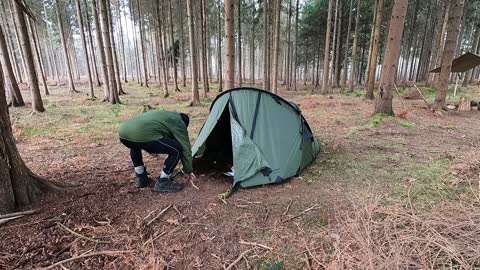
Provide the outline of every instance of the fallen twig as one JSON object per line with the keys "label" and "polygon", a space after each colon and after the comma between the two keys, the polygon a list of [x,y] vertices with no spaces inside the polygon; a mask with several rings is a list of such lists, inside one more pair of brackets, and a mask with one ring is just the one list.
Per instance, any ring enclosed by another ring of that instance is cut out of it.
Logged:
{"label": "fallen twig", "polygon": [[405,110],[409,110],[408,109],[403,100],[403,98],[402,98],[400,93],[397,88],[396,84],[394,84],[394,87],[402,104],[405,109]]}
{"label": "fallen twig", "polygon": [[166,234],[166,233],[164,230],[163,232],[153,238],[151,238],[144,243],[143,245],[144,247],[150,243],[152,243],[157,239],[162,236]]}
{"label": "fallen twig", "polygon": [[61,223],[57,222],[57,226],[58,224],[61,228],[74,235],[85,240],[86,240],[97,243],[105,243],[103,244],[111,243],[111,241],[108,241],[96,239],[95,238],[86,236],[72,230]]}
{"label": "fallen twig", "polygon": [[283,214],[284,216],[288,214],[289,211],[291,206],[292,206],[293,202],[293,200],[291,200],[286,209],[284,213]]}
{"label": "fallen twig", "polygon": [[11,213],[2,215],[0,215],[0,219],[3,219],[12,217],[23,216],[33,214],[38,212],[38,210],[27,210],[29,211],[24,211]]}
{"label": "fallen twig", "polygon": [[8,222],[12,220],[13,220],[23,217],[23,215],[19,215],[21,216],[17,216],[6,218],[0,219],[0,225]]}
{"label": "fallen twig", "polygon": [[284,220],[281,222],[284,223],[290,221],[299,217],[307,213],[312,210],[319,208],[319,206],[315,205],[312,206],[306,209],[299,214]]}
{"label": "fallen twig", "polygon": [[253,250],[254,249],[250,249],[248,250],[247,250],[240,254],[226,269],[225,267],[225,270],[229,270],[233,269],[233,268],[237,263],[241,261],[242,258],[247,254]]}
{"label": "fallen twig", "polygon": [[430,105],[423,94],[416,85],[415,83],[414,86],[419,93],[426,105],[430,108]]}
{"label": "fallen twig", "polygon": [[199,190],[199,186],[198,188],[194,183],[192,179],[190,179],[191,186],[192,185],[195,189]]}
{"label": "fallen twig", "polygon": [[129,253],[133,253],[133,251],[103,251],[99,252],[96,252],[73,257],[60,261],[49,266],[48,267],[38,268],[38,270],[47,270],[54,269],[54,268],[66,263],[84,258],[95,256],[99,256],[103,255],[108,256],[114,256],[118,254]]}
{"label": "fallen twig", "polygon": [[238,243],[245,245],[250,245],[259,247],[269,250],[273,250],[273,248],[265,245],[254,242],[247,242],[242,240]]}
{"label": "fallen twig", "polygon": [[169,205],[165,208],[151,220],[145,225],[147,226],[151,225],[154,221],[160,217],[168,210],[173,206],[171,204]]}

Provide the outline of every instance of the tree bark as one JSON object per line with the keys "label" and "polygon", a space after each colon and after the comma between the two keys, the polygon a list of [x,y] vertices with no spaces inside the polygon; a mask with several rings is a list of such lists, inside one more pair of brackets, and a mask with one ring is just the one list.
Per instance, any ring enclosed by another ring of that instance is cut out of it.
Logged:
{"label": "tree bark", "polygon": [[201,45],[201,54],[202,70],[203,88],[204,96],[206,97],[209,90],[208,67],[208,66],[207,37],[206,33],[207,31],[207,23],[206,4],[206,0],[201,0],[201,12],[199,13],[200,17],[201,25],[202,25],[200,33]]}
{"label": "tree bark", "polygon": [[218,35],[217,50],[217,56],[218,76],[219,90],[217,91],[222,92],[223,90],[223,76],[222,63],[223,65],[222,58],[222,34],[221,13],[221,7],[220,0],[217,1],[218,13],[218,23],[217,28],[218,26],[218,32],[217,37]]}
{"label": "tree bark", "polygon": [[241,87],[242,85],[242,80],[243,76],[242,71],[242,41],[241,20],[241,4],[242,0],[236,0],[237,4],[237,12],[238,16],[237,25],[237,34],[238,32],[237,39],[237,51],[238,71],[237,73],[238,77],[238,86]]}
{"label": "tree bark", "polygon": [[291,15],[292,5],[292,0],[289,0],[288,6],[288,10],[287,14],[288,18],[287,23],[287,28],[286,32],[287,36],[286,53],[285,51],[286,57],[285,74],[285,78],[286,91],[290,90],[290,85],[291,87],[290,81],[290,77],[291,73],[290,69],[291,53],[291,19],[292,13]]}
{"label": "tree bark", "polygon": [[293,83],[292,81],[294,91],[297,91],[297,80],[298,60],[298,33],[299,21],[298,23],[299,17],[299,0],[297,0],[296,3],[296,10],[295,17],[296,15],[295,22],[295,39],[294,54],[294,58],[293,77]]}
{"label": "tree bark", "polygon": [[37,74],[35,68],[34,62],[33,53],[29,39],[25,18],[22,10],[17,2],[13,3],[14,9],[15,19],[18,26],[19,34],[20,45],[23,49],[25,58],[25,62],[27,70],[27,74],[28,82],[30,90],[32,97],[32,108],[33,112],[45,112],[40,92]]}
{"label": "tree bark", "polygon": [[[178,92],[180,92],[180,90],[178,87],[177,68],[175,55],[174,34],[174,29],[172,13],[172,1],[174,0],[169,0],[169,10],[170,30],[170,37],[172,46],[171,49],[172,47],[171,53],[172,51],[172,62],[174,77],[174,90]],[[207,82],[207,90],[208,88],[208,80]]]}
{"label": "tree bark", "polygon": [[67,74],[69,85],[68,92],[71,93],[78,92],[75,88],[73,80],[73,78],[70,60],[67,48],[63,26],[62,19],[60,11],[59,0],[55,0],[55,7],[57,19],[57,23],[58,25],[61,42],[62,47],[63,49],[65,61],[64,63]]}
{"label": "tree bark", "polygon": [[109,95],[109,100],[107,100],[113,104],[120,103],[119,95],[117,88],[117,82],[115,74],[114,57],[112,51],[112,42],[110,34],[109,17],[110,19],[111,15],[107,6],[107,0],[99,0],[100,20],[101,21],[102,37],[104,45],[104,49],[106,57],[107,69],[108,73]]}
{"label": "tree bark", "polygon": [[[6,102],[2,68],[0,66],[0,158],[0,213],[12,212],[16,207],[29,206],[36,202],[40,194],[56,188],[53,184],[49,183],[35,175],[25,164],[17,150],[11,127],[10,118]],[[15,11],[16,15],[22,15],[20,8],[16,6]],[[22,29],[19,34],[24,44]],[[24,25],[20,19],[18,26]],[[27,56],[29,55],[28,50],[25,50]]]}
{"label": "tree bark", "polygon": [[355,25],[355,29],[352,52],[351,67],[350,77],[349,86],[349,91],[347,92],[353,92],[353,90],[355,79],[355,72],[356,66],[355,68],[357,54],[357,50],[358,44],[357,46],[358,41],[359,29],[360,9],[361,0],[357,0],[356,19]]}
{"label": "tree bark", "polygon": [[121,7],[120,2],[121,1],[117,0],[118,15],[119,25],[119,40],[121,53],[122,63],[123,72],[124,78],[123,78],[125,83],[129,82],[128,81],[127,76],[127,69],[126,58],[124,40],[123,29],[122,16],[120,11]]}
{"label": "tree bark", "polygon": [[86,15],[86,22],[90,48],[92,63],[93,73],[95,77],[96,81],[96,85],[99,87],[102,85],[100,79],[97,67],[96,53],[94,48],[94,44],[92,35],[91,26],[90,16],[88,12],[88,8],[86,0],[84,0],[84,3]]}
{"label": "tree bark", "polygon": [[40,78],[42,79],[42,84],[44,88],[44,94],[48,96],[49,94],[48,87],[47,83],[44,69],[41,57],[39,45],[39,41],[38,40],[36,31],[31,20],[27,20],[30,27],[30,29],[32,40],[32,46],[33,46],[35,50],[35,54],[37,62],[38,71],[36,71],[40,74]]}
{"label": "tree bark", "polygon": [[351,0],[350,3],[348,24],[347,31],[347,36],[346,41],[344,58],[343,65],[344,69],[343,70],[341,88],[341,92],[345,92],[346,84],[347,80],[348,62],[349,47],[350,37],[351,27],[352,17],[353,11],[352,13],[353,7],[353,0]]}
{"label": "tree bark", "polygon": [[381,80],[379,89],[379,93],[375,101],[374,114],[383,113],[390,115],[394,114],[392,105],[394,86],[400,53],[400,44],[403,32],[406,13],[407,14],[408,0],[395,0],[390,20],[387,42],[384,56]]}
{"label": "tree bark", "polygon": [[[328,11],[326,27],[326,35],[325,42],[324,57],[323,61],[324,61],[322,84],[321,92],[322,94],[326,94],[329,90],[329,71],[330,59],[329,61],[330,53],[330,44],[331,28],[332,10],[333,0],[329,0],[328,3]],[[357,9],[357,13],[358,15],[358,11]],[[360,2],[360,0],[357,1]]]}
{"label": "tree bark", "polygon": [[121,82],[120,72],[120,68],[117,53],[116,45],[114,35],[113,20],[112,16],[110,0],[107,0],[107,6],[108,22],[109,30],[111,41],[111,45],[113,60],[115,74],[116,86],[116,91],[118,95],[121,95],[126,94],[123,90]]}
{"label": "tree bark", "polygon": [[85,61],[87,68],[87,74],[89,82],[90,94],[91,99],[95,99],[94,90],[92,77],[92,73],[90,67],[90,62],[88,54],[86,38],[85,37],[84,27],[82,15],[81,8],[80,0],[76,0],[77,17],[79,28],[79,32],[80,30],[82,44],[84,53]]}
{"label": "tree bark", "polygon": [[384,5],[383,0],[377,0],[376,3],[375,19],[374,30],[373,35],[371,40],[372,44],[371,56],[369,62],[367,84],[367,92],[365,98],[373,100],[374,98],[374,89],[376,78],[376,70],[378,58],[378,53],[380,42],[381,29],[383,14],[383,7]]}
{"label": "tree bark", "polygon": [[450,0],[450,9],[448,22],[447,27],[447,34],[441,62],[441,70],[439,75],[439,79],[437,85],[437,90],[435,100],[433,106],[433,110],[441,110],[445,105],[446,98],[448,90],[448,85],[452,64],[453,59],[455,55],[456,43],[460,24],[462,20],[462,16],[464,5],[464,0]]}
{"label": "tree bark", "polygon": [[227,77],[226,88],[229,89],[234,88],[235,74],[235,49],[234,26],[234,9],[233,0],[225,0],[225,24],[226,46],[226,67]]}
{"label": "tree bark", "polygon": [[339,66],[341,54],[340,51],[341,51],[342,35],[343,14],[342,9],[343,11],[343,1],[341,1],[340,4],[339,10],[340,10],[339,14],[338,23],[338,29],[336,39],[336,44],[334,60],[333,69],[333,86],[334,88],[338,88],[340,83],[340,79],[341,67]]}
{"label": "tree bark", "polygon": [[329,75],[329,82],[331,77],[332,79],[331,88],[328,90],[333,90],[334,87],[335,89],[335,82],[333,78],[333,77],[335,73],[335,64],[334,66],[336,55],[336,51],[335,53],[337,42],[338,44],[337,37],[337,29],[339,24],[338,21],[339,2],[340,1],[336,0],[335,6],[334,25],[332,45],[331,49],[332,51],[332,58],[331,65],[329,61],[330,72]]}
{"label": "tree bark", "polygon": [[[480,39],[480,26],[476,28],[475,27],[475,31],[472,45],[471,46],[470,50],[472,53],[476,53],[477,49],[477,44],[479,43]],[[470,69],[465,75],[465,77],[462,84],[463,87],[467,86],[470,82],[471,83],[472,78],[472,74],[473,74],[475,69]]]}
{"label": "tree bark", "polygon": [[[159,45],[159,49],[157,55],[158,61],[158,65],[162,67],[161,68],[163,77],[163,80],[164,96],[166,99],[169,95],[168,86],[168,82],[166,66],[166,60],[164,52],[163,44],[161,39],[162,35],[162,28],[160,14],[160,0],[156,0],[156,5],[157,27],[157,42],[155,42]],[[159,73],[159,82],[160,80],[160,71]]]}
{"label": "tree bark", "polygon": [[137,0],[137,5],[139,17],[140,37],[140,43],[142,54],[143,69],[144,77],[144,83],[146,87],[150,87],[148,85],[148,73],[145,48],[144,42],[145,36],[144,34],[143,19],[142,11],[140,5],[139,0]]}
{"label": "tree bark", "polygon": [[195,41],[194,34],[195,36],[194,17],[192,3],[193,0],[187,0],[187,11],[188,15],[189,33],[190,58],[191,71],[192,85],[192,101],[191,105],[194,106],[200,105],[199,93],[198,88],[198,70],[196,53],[195,46]]}
{"label": "tree bark", "polygon": [[[28,81],[28,77],[29,77],[27,73],[29,68],[28,67],[25,58],[26,60],[26,53],[23,48],[21,39],[20,37],[19,28],[23,26],[19,25],[16,19],[16,13],[15,9],[17,5],[14,1],[13,6],[12,8],[12,2],[10,1],[6,1],[10,4],[9,5],[11,16],[15,18],[13,21],[13,30],[19,48],[20,54],[20,58],[22,62],[23,72]],[[3,5],[3,1],[0,1],[2,3]]]}
{"label": "tree bark", "polygon": [[12,64],[10,59],[4,34],[0,24],[0,43],[1,65],[4,71],[5,71],[4,76],[6,81],[5,84],[10,97],[12,106],[15,107],[25,106],[25,104],[19,88],[14,74]]}
{"label": "tree bark", "polygon": [[104,97],[103,101],[110,101],[110,87],[108,71],[107,65],[107,61],[104,48],[104,43],[101,29],[100,20],[97,8],[98,8],[97,0],[92,0],[92,9],[94,20],[96,34],[95,34],[97,42],[97,48],[100,58],[100,62],[102,70],[103,83],[104,93]]}
{"label": "tree bark", "polygon": [[179,22],[180,20],[179,26],[180,32],[179,30],[180,50],[180,56],[181,60],[180,61],[180,65],[182,77],[182,83],[183,87],[186,87],[186,76],[185,59],[185,55],[184,34],[184,24],[183,9],[182,0],[178,0],[178,7],[180,16],[179,17]]}
{"label": "tree bark", "polygon": [[275,94],[279,93],[278,92],[277,85],[278,87],[278,70],[279,66],[278,63],[280,51],[279,47],[280,45],[280,24],[281,4],[281,0],[274,0],[275,6],[274,8],[275,12],[274,19],[275,17],[274,34],[273,56],[272,65],[272,92]]}
{"label": "tree bark", "polygon": [[263,3],[263,21],[264,25],[263,34],[263,86],[264,90],[268,91],[272,90],[270,88],[270,62],[269,64],[270,56],[270,50],[269,46],[270,40],[270,31],[269,27],[270,21],[269,16],[269,5],[270,7],[269,1],[273,1],[271,0],[264,0]]}

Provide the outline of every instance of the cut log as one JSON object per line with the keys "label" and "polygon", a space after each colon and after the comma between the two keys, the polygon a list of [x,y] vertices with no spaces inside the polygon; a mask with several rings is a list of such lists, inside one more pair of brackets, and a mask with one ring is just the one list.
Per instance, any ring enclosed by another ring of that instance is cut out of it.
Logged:
{"label": "cut log", "polygon": [[464,97],[460,97],[460,103],[459,101],[458,111],[467,111],[471,110],[471,106],[470,99],[469,101],[466,97],[462,96]]}

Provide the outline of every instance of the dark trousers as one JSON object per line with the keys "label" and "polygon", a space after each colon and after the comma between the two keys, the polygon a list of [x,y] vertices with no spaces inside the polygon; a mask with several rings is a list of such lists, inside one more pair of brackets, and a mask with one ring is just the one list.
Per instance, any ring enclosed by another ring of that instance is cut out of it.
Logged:
{"label": "dark trousers", "polygon": [[121,143],[130,148],[130,152],[131,158],[135,167],[140,166],[144,166],[142,155],[142,150],[152,154],[167,154],[168,156],[164,163],[163,171],[167,174],[171,174],[178,163],[181,157],[182,153],[182,149],[180,144],[176,140],[167,138],[164,138],[154,141],[139,143],[128,141],[129,140],[120,139]]}

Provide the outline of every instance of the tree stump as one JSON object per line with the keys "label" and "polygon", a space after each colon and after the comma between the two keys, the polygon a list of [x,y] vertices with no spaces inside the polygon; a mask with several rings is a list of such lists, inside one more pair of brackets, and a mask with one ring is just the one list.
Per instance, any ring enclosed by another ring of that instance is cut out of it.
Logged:
{"label": "tree stump", "polygon": [[471,110],[471,105],[469,99],[468,101],[466,97],[460,97],[460,103],[459,101],[458,111],[467,111]]}

